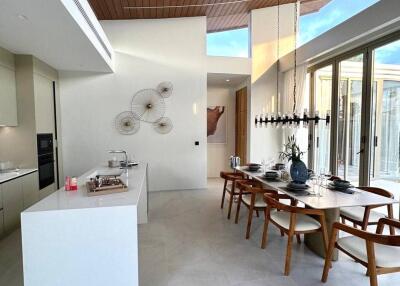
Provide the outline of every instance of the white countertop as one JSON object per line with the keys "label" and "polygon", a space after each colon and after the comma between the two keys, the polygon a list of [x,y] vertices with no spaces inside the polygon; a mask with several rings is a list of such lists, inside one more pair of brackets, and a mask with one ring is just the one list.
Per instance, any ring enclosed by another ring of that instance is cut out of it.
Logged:
{"label": "white countertop", "polygon": [[63,186],[57,191],[25,210],[24,212],[32,212],[51,211],[77,209],[82,209],[108,207],[133,205],[137,205],[142,188],[142,184],[146,184],[145,180],[147,167],[147,163],[140,163],[139,165],[128,169],[121,174],[121,179],[128,187],[128,192],[117,193],[106,195],[88,197],[85,184],[89,177],[93,177],[97,174],[110,175],[124,170],[117,168],[110,168],[103,166],[95,167],[78,178],[78,191],[65,191]]}
{"label": "white countertop", "polygon": [[0,173],[0,184],[17,178],[28,174],[37,171],[37,169],[20,169],[17,171]]}
{"label": "white countertop", "polygon": [[362,206],[372,205],[389,204],[397,203],[398,201],[385,197],[368,192],[359,189],[358,188],[354,194],[348,194],[330,190],[324,187],[314,186],[309,190],[312,192],[314,187],[319,189],[321,195],[320,197],[309,195],[299,195],[294,192],[290,192],[285,189],[287,183],[282,181],[268,181],[261,178],[263,172],[249,172],[246,167],[241,166],[236,168],[236,169],[261,182],[267,186],[273,189],[286,194],[312,208],[317,209],[328,209],[345,207]]}

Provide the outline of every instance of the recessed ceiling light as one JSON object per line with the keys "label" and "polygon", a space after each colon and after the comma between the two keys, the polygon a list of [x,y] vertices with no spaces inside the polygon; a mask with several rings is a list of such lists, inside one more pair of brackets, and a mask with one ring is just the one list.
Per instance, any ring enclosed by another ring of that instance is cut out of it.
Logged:
{"label": "recessed ceiling light", "polygon": [[226,82],[230,82],[230,79],[226,79]]}
{"label": "recessed ceiling light", "polygon": [[17,16],[20,20],[27,21],[28,21],[28,17],[22,14],[18,14]]}

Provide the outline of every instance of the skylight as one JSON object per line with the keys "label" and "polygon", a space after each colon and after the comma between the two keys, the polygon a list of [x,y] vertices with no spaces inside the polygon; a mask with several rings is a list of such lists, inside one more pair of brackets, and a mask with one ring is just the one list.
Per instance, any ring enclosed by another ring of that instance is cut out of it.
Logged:
{"label": "skylight", "polygon": [[212,56],[242,57],[249,57],[249,32],[247,27],[242,29],[238,29],[220,32],[208,33],[207,36],[207,55]]}
{"label": "skylight", "polygon": [[332,0],[319,11],[311,14],[304,15],[300,17],[300,33],[299,46],[304,44],[324,33],[334,27],[350,18],[369,7],[380,1],[378,0]]}

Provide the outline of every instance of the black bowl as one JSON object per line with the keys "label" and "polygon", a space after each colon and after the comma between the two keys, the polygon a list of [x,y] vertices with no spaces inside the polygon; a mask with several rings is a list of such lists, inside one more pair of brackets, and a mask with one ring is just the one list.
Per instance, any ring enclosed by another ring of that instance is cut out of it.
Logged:
{"label": "black bowl", "polygon": [[334,181],[333,179],[333,183],[335,186],[342,187],[346,187],[351,185],[352,184],[348,181],[339,179],[335,179]]}
{"label": "black bowl", "polygon": [[248,163],[248,169],[251,171],[258,171],[261,167],[261,165],[259,164],[254,163],[250,163],[249,165]]}

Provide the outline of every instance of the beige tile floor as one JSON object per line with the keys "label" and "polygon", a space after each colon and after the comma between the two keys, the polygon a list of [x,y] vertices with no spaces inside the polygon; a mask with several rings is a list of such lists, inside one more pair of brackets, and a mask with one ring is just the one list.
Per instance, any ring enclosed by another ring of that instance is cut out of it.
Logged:
{"label": "beige tile floor", "polygon": [[[140,280],[140,286],[183,286],[220,286],[264,286],[325,285],[320,282],[323,264],[323,260],[315,255],[303,245],[294,244],[291,275],[287,277],[283,276],[283,268],[286,242],[275,229],[271,227],[268,248],[262,251],[259,247],[262,222],[262,218],[255,218],[251,240],[244,239],[247,210],[243,208],[239,225],[226,219],[226,209],[221,211],[219,207],[222,185],[221,180],[209,180],[208,188],[204,190],[157,192],[150,194],[150,203],[149,224],[139,226]],[[0,241],[0,286],[22,286],[22,259],[20,241],[20,232],[19,230]],[[334,263],[327,285],[350,286],[370,285],[368,279],[365,275],[365,269],[343,255],[338,262]],[[379,286],[400,285],[400,273],[379,276]]]}
{"label": "beige tile floor", "polygon": [[[173,285],[214,285],[236,286],[263,285],[289,286],[298,285],[306,286],[315,285],[324,285],[320,280],[324,261],[306,248],[304,244],[298,245],[294,244],[291,273],[289,277],[283,276],[283,270],[286,242],[275,228],[271,227],[268,246],[265,251],[259,248],[263,221],[260,217],[254,219],[254,225],[250,240],[244,240],[247,209],[243,207],[240,221],[238,225],[226,219],[227,209],[221,211],[219,207],[222,187],[222,181],[218,179],[213,179],[209,181],[207,190],[177,191],[154,193],[150,193],[150,224],[140,226],[139,232],[140,250],[140,280],[142,286]],[[339,262],[335,262],[326,285],[350,286],[369,285],[369,279],[365,275],[365,269],[342,254]],[[400,285],[400,273],[384,275],[379,277],[379,286],[392,285]]]}

